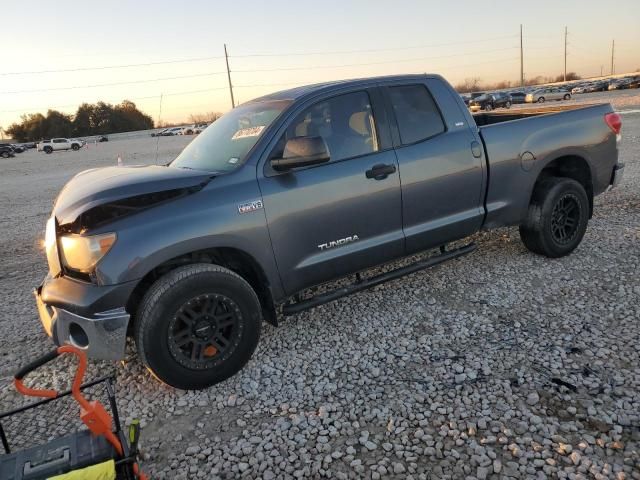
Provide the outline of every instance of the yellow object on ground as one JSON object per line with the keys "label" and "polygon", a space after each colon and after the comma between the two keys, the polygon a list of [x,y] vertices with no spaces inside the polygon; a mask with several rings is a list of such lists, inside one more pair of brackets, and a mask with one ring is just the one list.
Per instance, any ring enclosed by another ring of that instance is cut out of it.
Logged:
{"label": "yellow object on ground", "polygon": [[116,480],[116,475],[115,464],[113,460],[109,460],[109,461],[99,464],[87,467],[79,470],[75,470],[67,473],[51,477],[47,480]]}

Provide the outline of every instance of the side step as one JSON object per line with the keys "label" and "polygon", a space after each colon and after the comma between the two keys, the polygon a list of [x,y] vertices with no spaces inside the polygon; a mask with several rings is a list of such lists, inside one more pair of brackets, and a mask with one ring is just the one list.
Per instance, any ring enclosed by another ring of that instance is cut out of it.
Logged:
{"label": "side step", "polygon": [[383,283],[415,272],[424,269],[438,265],[445,262],[472,252],[477,248],[475,243],[469,244],[450,251],[446,251],[441,247],[442,253],[411,264],[373,277],[358,281],[348,286],[329,291],[301,301],[284,305],[281,312],[286,316],[292,315],[311,308],[324,304],[363,290],[368,289]]}

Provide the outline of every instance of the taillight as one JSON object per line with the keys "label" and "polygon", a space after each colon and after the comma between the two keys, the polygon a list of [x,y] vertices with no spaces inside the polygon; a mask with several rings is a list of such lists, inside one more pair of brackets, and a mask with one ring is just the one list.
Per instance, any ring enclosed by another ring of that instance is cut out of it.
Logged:
{"label": "taillight", "polygon": [[620,134],[622,123],[622,119],[620,115],[614,112],[605,114],[604,118],[605,122],[609,127],[616,135]]}

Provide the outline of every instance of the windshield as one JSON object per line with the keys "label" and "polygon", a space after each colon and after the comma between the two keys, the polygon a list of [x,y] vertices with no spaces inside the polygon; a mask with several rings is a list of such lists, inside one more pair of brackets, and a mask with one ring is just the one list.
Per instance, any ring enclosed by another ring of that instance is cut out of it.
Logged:
{"label": "windshield", "polygon": [[230,111],[213,123],[188,145],[169,166],[175,167],[220,172],[228,172],[240,166],[245,160],[247,155],[265,130],[291,102],[279,100],[251,103],[239,106]]}

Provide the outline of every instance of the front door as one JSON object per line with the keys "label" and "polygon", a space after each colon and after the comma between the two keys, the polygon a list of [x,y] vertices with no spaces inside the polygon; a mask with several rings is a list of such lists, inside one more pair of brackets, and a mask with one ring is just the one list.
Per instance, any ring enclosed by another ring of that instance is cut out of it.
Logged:
{"label": "front door", "polygon": [[381,107],[372,106],[369,91],[360,90],[317,101],[301,111],[286,127],[269,158],[281,157],[285,141],[293,137],[322,136],[329,147],[330,161],[326,163],[281,173],[272,170],[268,161],[260,175],[259,181],[274,253],[284,287],[288,294],[384,262],[402,255],[404,247],[401,216],[401,193],[396,156],[391,146],[380,141],[380,127],[376,121],[378,113],[385,115]]}

